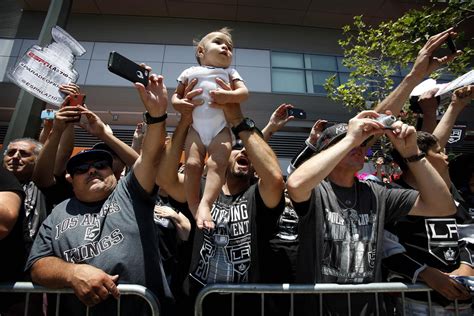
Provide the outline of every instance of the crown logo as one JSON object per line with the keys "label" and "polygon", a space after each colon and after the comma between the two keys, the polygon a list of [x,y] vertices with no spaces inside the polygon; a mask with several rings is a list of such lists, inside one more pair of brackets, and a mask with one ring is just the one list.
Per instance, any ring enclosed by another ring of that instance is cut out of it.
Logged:
{"label": "crown logo", "polygon": [[450,248],[448,250],[444,252],[444,254],[445,260],[450,261],[454,261],[455,259],[455,251]]}

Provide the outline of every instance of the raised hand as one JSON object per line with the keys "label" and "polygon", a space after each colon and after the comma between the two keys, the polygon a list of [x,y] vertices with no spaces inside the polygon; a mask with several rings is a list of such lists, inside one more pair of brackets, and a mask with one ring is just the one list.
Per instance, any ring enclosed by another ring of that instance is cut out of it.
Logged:
{"label": "raised hand", "polygon": [[[164,80],[163,76],[159,76],[155,74],[151,74],[149,78],[149,83],[146,88],[142,83],[136,83],[134,84],[138,91],[141,99],[146,109],[152,117],[157,117],[163,115],[166,111],[168,103],[168,97],[166,87],[164,84]],[[144,67],[151,73],[152,68],[144,64],[140,66]]]}
{"label": "raised hand", "polygon": [[400,154],[403,158],[407,158],[419,154],[419,149],[417,143],[417,138],[416,129],[412,126],[405,124],[401,121],[397,121],[391,126],[395,129],[391,130],[386,130],[385,134],[387,135],[395,148]]}
{"label": "raised hand", "polygon": [[434,57],[433,54],[445,41],[449,36],[454,37],[458,34],[452,30],[454,28],[450,28],[444,31],[429,38],[426,43],[419,52],[411,71],[410,74],[420,80],[430,75],[433,71],[437,69],[442,65],[447,63],[453,60],[454,58],[462,53],[459,49],[456,53],[452,53],[441,57]]}
{"label": "raised hand", "polygon": [[467,85],[469,86],[461,87],[454,91],[451,98],[451,102],[450,106],[452,106],[459,110],[461,110],[468,104],[469,104],[474,97],[474,85]]}
{"label": "raised hand", "polygon": [[71,83],[63,85],[60,86],[59,90],[64,93],[68,95],[75,94],[79,94],[80,92],[80,87],[76,84],[71,82]]}
{"label": "raised hand", "polygon": [[374,119],[381,115],[374,111],[362,111],[349,121],[347,133],[346,137],[348,137],[352,142],[354,146],[358,146],[364,142],[365,140],[374,135],[380,135],[384,133],[384,125]]}
{"label": "raised hand", "polygon": [[307,139],[308,142],[313,145],[316,145],[316,143],[325,127],[327,123],[327,121],[318,119],[313,125],[311,129],[310,133]]}

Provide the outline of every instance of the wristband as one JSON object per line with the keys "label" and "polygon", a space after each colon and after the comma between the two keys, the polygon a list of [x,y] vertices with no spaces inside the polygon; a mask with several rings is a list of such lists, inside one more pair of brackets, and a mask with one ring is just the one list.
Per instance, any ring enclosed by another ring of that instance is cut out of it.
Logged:
{"label": "wristband", "polygon": [[419,154],[417,154],[403,159],[404,162],[407,163],[415,162],[419,161],[425,157],[426,155],[426,154],[422,152]]}
{"label": "wristband", "polygon": [[152,117],[148,112],[144,112],[143,115],[143,121],[148,125],[155,124],[163,121],[166,120],[167,116],[167,113],[164,114],[164,115],[157,117]]}

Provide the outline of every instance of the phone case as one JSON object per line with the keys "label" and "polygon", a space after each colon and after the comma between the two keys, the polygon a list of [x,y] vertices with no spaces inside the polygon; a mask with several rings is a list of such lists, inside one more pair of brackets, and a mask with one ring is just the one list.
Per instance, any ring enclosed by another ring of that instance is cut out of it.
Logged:
{"label": "phone case", "polygon": [[147,70],[134,62],[116,52],[111,52],[109,56],[108,65],[108,70],[113,73],[117,75],[134,83],[137,82],[141,83],[145,86],[147,86],[149,73]]}
{"label": "phone case", "polygon": [[288,109],[288,114],[289,116],[293,116],[297,119],[306,119],[306,112],[304,110],[295,108],[291,108],[293,109]]}
{"label": "phone case", "polygon": [[70,94],[69,106],[76,106],[83,105],[85,101],[86,97],[84,94],[72,94],[71,96]]}

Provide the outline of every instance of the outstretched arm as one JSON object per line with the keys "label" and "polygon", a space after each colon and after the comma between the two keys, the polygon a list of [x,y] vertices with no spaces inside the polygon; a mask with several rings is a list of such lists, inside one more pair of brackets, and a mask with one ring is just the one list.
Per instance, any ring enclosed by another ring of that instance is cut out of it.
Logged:
{"label": "outstretched arm", "polygon": [[132,148],[116,137],[113,134],[107,126],[96,114],[89,110],[87,110],[84,114],[86,118],[86,121],[81,122],[80,126],[84,129],[90,134],[97,137],[111,148],[117,155],[126,165],[127,167],[131,167],[135,162],[138,158],[139,154],[135,151]]}
{"label": "outstretched arm", "polygon": [[[249,131],[245,130],[240,132],[238,136],[242,140],[248,157],[260,179],[258,185],[261,196],[264,203],[268,208],[275,208],[281,200],[284,187],[284,182],[278,160],[274,152],[267,143],[256,130]],[[225,104],[222,108],[229,124],[234,127],[241,123],[243,119],[243,115],[239,104]],[[216,80],[223,89],[228,91],[232,89],[221,80]]]}
{"label": "outstretched arm", "polygon": [[[62,134],[59,145],[55,163],[54,168],[54,175],[59,177],[64,176],[67,162],[72,154],[74,147],[74,142],[75,138],[74,131],[74,124],[68,124]],[[80,87],[74,83],[70,83],[60,87],[60,91],[68,95],[76,94],[80,94]],[[83,103],[84,107],[86,107]]]}
{"label": "outstretched arm", "polygon": [[54,176],[54,165],[57,159],[58,147],[63,133],[67,128],[80,118],[80,114],[87,110],[81,106],[64,106],[56,113],[51,133],[38,156],[32,178],[35,184],[40,188],[47,188],[56,183]]}
{"label": "outstretched arm", "polygon": [[397,88],[389,94],[389,96],[376,106],[375,111],[381,113],[385,113],[386,110],[390,110],[396,116],[398,116],[411,91],[425,78],[442,65],[452,61],[457,55],[461,54],[461,51],[441,57],[434,57],[433,54],[445,41],[450,36],[456,37],[456,34],[451,27],[450,29],[430,37],[427,42],[419,52],[414,64],[409,74],[405,77]]}
{"label": "outstretched arm", "polygon": [[[419,194],[412,208],[408,215],[431,216],[447,216],[453,214],[456,210],[448,187],[437,171],[433,167],[426,158],[420,156],[421,152],[418,147],[417,142],[416,130],[413,126],[409,126],[398,121],[391,126],[397,128],[393,131],[389,130],[386,133],[395,148],[404,159],[408,158],[407,165],[410,170],[415,177]],[[416,159],[409,159],[417,157]]]}
{"label": "outstretched arm", "polygon": [[181,113],[181,118],[175,130],[171,139],[166,146],[158,170],[156,179],[156,183],[161,187],[175,200],[182,203],[186,202],[186,197],[184,187],[184,176],[178,174],[178,166],[183,151],[185,139],[188,131],[188,129],[192,122],[192,111],[194,107],[202,104],[201,100],[193,100],[194,97],[202,93],[202,89],[193,90],[193,89],[198,80],[194,80],[186,86],[183,86],[182,97],[178,102],[173,104],[174,108]]}
{"label": "outstretched arm", "polygon": [[453,127],[459,114],[460,114],[467,104],[469,104],[474,97],[474,85],[469,85],[455,90],[452,96],[451,102],[441,120],[436,127],[433,133],[438,139],[441,148],[445,147],[447,143]]}
{"label": "outstretched arm", "polygon": [[[148,192],[152,192],[155,185],[155,180],[161,155],[164,145],[166,134],[165,121],[153,124],[148,124],[147,128],[147,132],[144,137],[141,154],[133,166],[133,171],[141,186]],[[140,83],[135,83],[135,86],[146,109],[151,117],[163,117],[166,113],[168,102],[167,90],[165,86],[163,77],[152,74],[149,79],[147,87]],[[150,66],[146,68],[151,71]]]}

